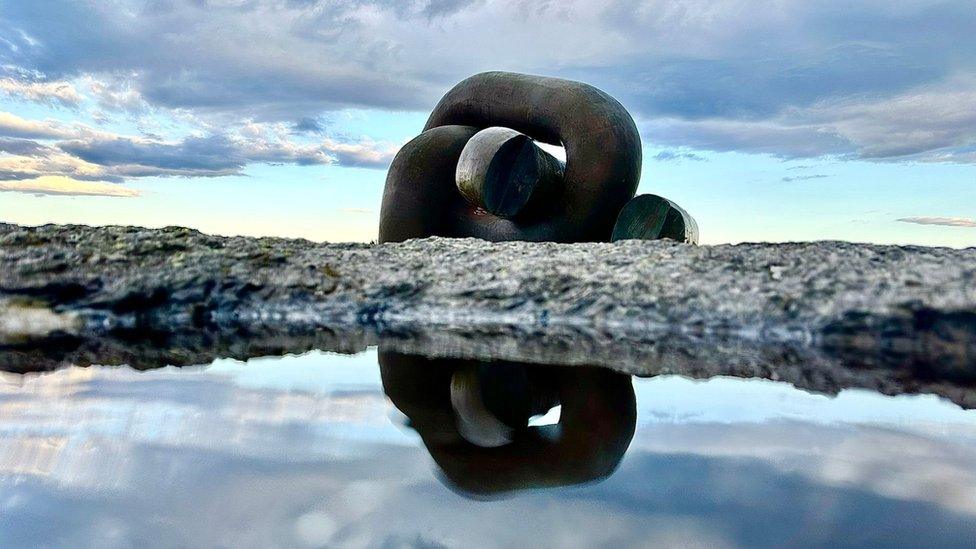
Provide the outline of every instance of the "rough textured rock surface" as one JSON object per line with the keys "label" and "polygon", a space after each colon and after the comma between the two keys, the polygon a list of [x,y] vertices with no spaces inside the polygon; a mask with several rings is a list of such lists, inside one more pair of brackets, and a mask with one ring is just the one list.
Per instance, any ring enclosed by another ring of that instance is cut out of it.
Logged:
{"label": "rough textured rock surface", "polygon": [[[489,243],[471,239],[426,239],[394,244],[318,244],[300,240],[213,237],[180,227],[156,230],[122,227],[45,226],[32,229],[0,223],[0,342],[25,354],[39,337],[95,339],[110,334],[150,349],[152,337],[192,334],[214,342],[268,333],[311,341],[324,330],[368,330],[373,340],[441,330],[469,343],[440,345],[478,356],[478,342],[505,335],[480,356],[539,361],[562,348],[562,363],[574,352],[588,361],[639,373],[667,369],[686,371],[724,361],[745,369],[762,367],[762,355],[789,362],[810,353],[857,368],[923,372],[932,379],[970,382],[976,379],[976,250],[868,245],[833,242],[696,247],[669,242],[624,241],[612,244]],[[609,365],[624,355],[640,355],[639,359]],[[240,354],[254,354],[250,347],[236,344]]]}

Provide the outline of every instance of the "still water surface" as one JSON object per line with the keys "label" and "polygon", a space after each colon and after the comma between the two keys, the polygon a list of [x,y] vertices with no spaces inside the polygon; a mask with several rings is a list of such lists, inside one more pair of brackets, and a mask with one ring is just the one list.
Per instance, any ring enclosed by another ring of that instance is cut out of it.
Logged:
{"label": "still water surface", "polygon": [[0,374],[0,547],[257,547],[704,546],[713,547],[842,545],[859,546],[976,546],[976,414],[936,396],[886,396],[863,390],[846,390],[835,396],[812,394],[780,382],[719,377],[696,381],[678,376],[635,378],[606,370],[427,360],[371,350],[354,356],[319,352],[246,361],[219,360],[207,366],[134,371],[123,367],[73,367],[42,374]]}

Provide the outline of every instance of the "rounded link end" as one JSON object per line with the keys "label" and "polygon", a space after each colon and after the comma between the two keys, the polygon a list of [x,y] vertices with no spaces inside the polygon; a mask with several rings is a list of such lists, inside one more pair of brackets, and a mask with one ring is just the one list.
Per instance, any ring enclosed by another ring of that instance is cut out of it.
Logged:
{"label": "rounded link end", "polygon": [[647,240],[670,239],[686,243],[697,244],[699,236],[697,222],[682,208],[668,199],[652,194],[644,194],[631,199],[620,212],[613,230],[611,241],[634,239]]}

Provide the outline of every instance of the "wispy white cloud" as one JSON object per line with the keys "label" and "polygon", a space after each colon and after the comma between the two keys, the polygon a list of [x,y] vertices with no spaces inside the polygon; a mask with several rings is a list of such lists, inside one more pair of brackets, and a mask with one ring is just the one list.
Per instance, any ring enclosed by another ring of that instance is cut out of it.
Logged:
{"label": "wispy white cloud", "polygon": [[911,223],[925,225],[936,225],[958,227],[965,227],[976,228],[976,219],[960,217],[908,217],[898,219],[899,222]]}
{"label": "wispy white cloud", "polygon": [[664,150],[653,156],[653,159],[658,161],[665,162],[696,161],[705,161],[704,157],[698,154],[686,151]]}
{"label": "wispy white cloud", "polygon": [[0,192],[14,192],[41,195],[99,196],[114,197],[134,197],[142,195],[139,191],[116,184],[98,181],[83,181],[61,176],[43,176],[33,179],[0,181]]}
{"label": "wispy white cloud", "polygon": [[29,120],[8,112],[0,112],[0,135],[7,137],[38,139],[61,139],[74,137],[78,134],[70,126],[54,120]]}
{"label": "wispy white cloud", "polygon": [[341,142],[331,139],[324,139],[321,145],[322,150],[334,156],[340,165],[353,167],[384,168],[388,166],[399,149],[399,146],[387,143],[377,143],[369,139],[358,142]]}
{"label": "wispy white cloud", "polygon": [[828,175],[824,174],[808,174],[810,175],[792,176],[787,176],[782,178],[783,182],[805,181],[810,180],[821,179],[829,177]]}
{"label": "wispy white cloud", "polygon": [[8,96],[24,100],[52,105],[59,105],[73,107],[77,106],[84,98],[70,82],[61,81],[53,82],[43,82],[19,80],[12,78],[2,78],[0,82],[0,92]]}

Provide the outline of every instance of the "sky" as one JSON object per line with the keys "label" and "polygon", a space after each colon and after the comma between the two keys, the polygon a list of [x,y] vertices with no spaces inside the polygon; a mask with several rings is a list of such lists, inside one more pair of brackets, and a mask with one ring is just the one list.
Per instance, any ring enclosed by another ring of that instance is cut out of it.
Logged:
{"label": "sky", "polygon": [[386,168],[400,146],[419,134],[435,102],[460,79],[485,70],[505,70],[582,80],[615,96],[632,114],[643,138],[644,160],[639,192],[663,195],[696,217],[704,244],[832,239],[866,242],[976,247],[976,13],[970,0],[863,0],[855,3],[809,0],[561,0],[45,0],[0,0],[0,221],[26,224],[63,223],[191,226],[209,233],[302,237],[319,241],[369,241],[375,239]]}

